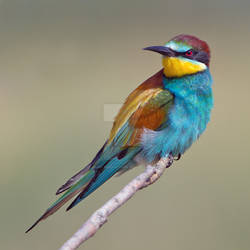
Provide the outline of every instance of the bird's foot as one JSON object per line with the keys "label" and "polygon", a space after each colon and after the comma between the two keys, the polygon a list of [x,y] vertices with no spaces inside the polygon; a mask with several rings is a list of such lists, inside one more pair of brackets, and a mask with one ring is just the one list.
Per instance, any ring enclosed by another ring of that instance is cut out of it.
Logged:
{"label": "bird's foot", "polygon": [[173,164],[174,158],[171,152],[168,157],[169,159],[168,164],[167,162],[166,168],[168,168]]}
{"label": "bird's foot", "polygon": [[181,156],[180,152],[177,157],[173,157],[172,153],[170,153],[168,157],[169,159],[169,161],[167,165],[166,164],[166,168],[168,168],[172,165],[174,161],[176,161],[180,160]]}
{"label": "bird's foot", "polygon": [[181,160],[180,159],[182,155],[179,153],[177,157],[174,158],[175,161]]}

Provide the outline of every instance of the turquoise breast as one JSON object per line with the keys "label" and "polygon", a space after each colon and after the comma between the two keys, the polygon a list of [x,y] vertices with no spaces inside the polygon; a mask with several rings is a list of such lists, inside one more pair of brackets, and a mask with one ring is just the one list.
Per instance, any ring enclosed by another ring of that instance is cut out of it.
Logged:
{"label": "turquoise breast", "polygon": [[204,131],[210,119],[210,113],[213,106],[213,99],[211,86],[212,84],[212,79],[208,70],[207,70],[200,73],[179,78],[164,78],[163,80],[164,88],[174,94],[174,103],[169,112],[165,124],[158,131],[146,130],[142,137],[143,155],[149,162],[153,161],[156,155],[165,156],[170,153],[174,156],[184,153],[199,137]]}

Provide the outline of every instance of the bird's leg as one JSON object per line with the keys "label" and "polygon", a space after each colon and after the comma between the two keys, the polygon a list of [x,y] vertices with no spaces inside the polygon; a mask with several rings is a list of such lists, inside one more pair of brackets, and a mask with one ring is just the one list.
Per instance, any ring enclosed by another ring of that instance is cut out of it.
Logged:
{"label": "bird's leg", "polygon": [[179,153],[177,157],[174,158],[175,161],[181,160],[180,159],[182,155]]}

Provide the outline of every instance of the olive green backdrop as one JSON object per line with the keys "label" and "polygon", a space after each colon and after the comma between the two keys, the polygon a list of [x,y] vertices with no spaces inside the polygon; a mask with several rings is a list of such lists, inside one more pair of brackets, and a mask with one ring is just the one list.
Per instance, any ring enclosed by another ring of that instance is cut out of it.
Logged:
{"label": "olive green backdrop", "polygon": [[160,45],[179,33],[195,34],[210,44],[212,52],[211,70],[214,80],[215,107],[207,131],[200,139],[157,183],[142,191],[115,213],[101,230],[80,249],[125,250],[129,249],[144,250],[158,249],[187,250],[249,250],[250,240],[250,141],[250,93],[250,16],[250,2],[246,0],[175,1],[95,0],[1,0],[0,5],[0,194],[1,199],[0,228],[0,249],[27,250],[57,249],[87,219],[89,215],[122,188],[126,183],[144,169],[138,168],[119,178],[113,178],[91,196],[67,213],[62,209],[28,234],[23,233],[41,214],[55,198],[54,192],[63,182],[90,161],[107,137],[112,124],[104,120],[104,104],[120,104],[131,91],[143,81],[161,68],[161,57],[157,55],[140,49],[152,45]]}

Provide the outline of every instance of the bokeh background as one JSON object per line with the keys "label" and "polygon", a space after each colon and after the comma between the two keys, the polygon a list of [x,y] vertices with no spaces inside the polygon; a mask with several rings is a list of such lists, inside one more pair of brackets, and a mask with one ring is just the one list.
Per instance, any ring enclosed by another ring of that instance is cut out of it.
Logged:
{"label": "bokeh background", "polygon": [[172,1],[166,0],[144,1],[128,0],[124,1],[110,0],[101,1],[93,0],[1,0],[0,5],[0,160],[1,167],[0,182],[1,209],[0,218],[0,248],[13,250],[56,249],[87,219],[89,215],[123,187],[126,183],[144,169],[138,168],[119,178],[113,178],[82,203],[67,213],[62,209],[28,234],[23,233],[56,198],[54,194],[57,188],[82,167],[88,163],[107,137],[112,124],[104,120],[104,104],[121,104],[126,96],[139,84],[162,67],[159,55],[140,50],[145,46],[162,44],[179,33],[194,34],[209,42],[212,52],[211,70],[214,80],[215,107],[212,114],[212,120],[203,136],[157,183],[139,193],[110,218],[109,222],[81,248],[91,250],[162,249],[181,250],[248,250],[250,243],[250,103],[249,99],[250,87],[250,4],[249,0]]}

